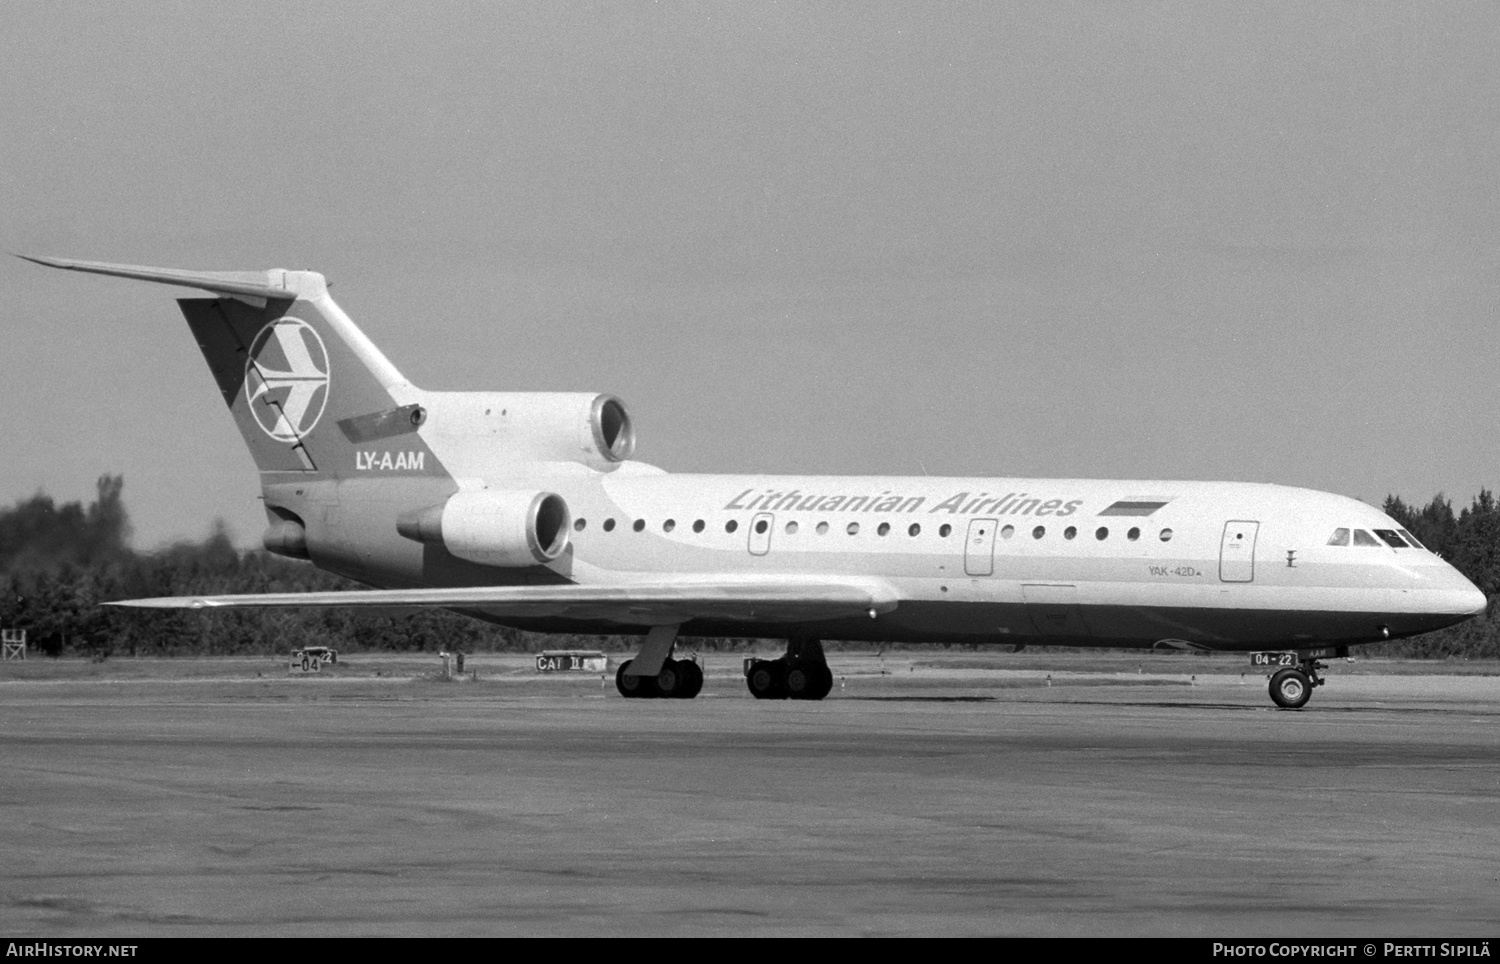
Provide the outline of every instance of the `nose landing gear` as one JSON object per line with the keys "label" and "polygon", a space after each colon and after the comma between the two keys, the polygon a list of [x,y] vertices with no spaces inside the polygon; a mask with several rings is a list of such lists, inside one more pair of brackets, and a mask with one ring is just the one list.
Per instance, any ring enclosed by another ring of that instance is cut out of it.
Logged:
{"label": "nose landing gear", "polygon": [[1325,684],[1318,671],[1327,667],[1324,663],[1312,656],[1298,653],[1298,667],[1281,669],[1271,676],[1269,687],[1270,697],[1278,706],[1288,709],[1299,709],[1308,702],[1315,688]]}

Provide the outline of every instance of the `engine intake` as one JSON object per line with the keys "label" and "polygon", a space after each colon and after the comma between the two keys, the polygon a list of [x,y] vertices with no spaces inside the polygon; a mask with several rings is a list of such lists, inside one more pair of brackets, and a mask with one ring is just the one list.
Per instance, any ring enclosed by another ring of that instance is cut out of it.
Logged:
{"label": "engine intake", "polygon": [[509,567],[528,566],[550,562],[562,555],[567,546],[572,517],[564,499],[558,494],[539,491],[490,491],[458,492],[444,503],[401,515],[396,528],[403,537],[424,543],[440,545],[457,558],[486,565]]}
{"label": "engine intake", "polygon": [[613,396],[600,395],[592,403],[589,421],[598,451],[607,460],[617,462],[629,459],[635,448],[635,436],[632,422],[622,402]]}

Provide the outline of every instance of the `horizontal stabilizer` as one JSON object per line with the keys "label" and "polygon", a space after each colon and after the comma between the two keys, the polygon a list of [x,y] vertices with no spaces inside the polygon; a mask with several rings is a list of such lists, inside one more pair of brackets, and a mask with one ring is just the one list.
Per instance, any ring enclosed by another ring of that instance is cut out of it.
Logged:
{"label": "horizontal stabilizer", "polygon": [[879,579],[782,576],[744,577],[725,575],[600,585],[500,586],[150,598],[107,603],[112,606],[179,609],[334,607],[422,607],[480,609],[491,616],[519,618],[548,617],[603,621],[623,625],[675,624],[697,619],[790,622],[890,612],[897,607],[895,587]]}
{"label": "horizontal stabilizer", "polygon": [[285,275],[306,275],[301,272],[259,271],[231,272],[209,272],[17,255],[24,260],[61,269],[175,285],[199,289],[247,301],[258,307],[264,307],[268,300],[289,300],[297,298],[300,292],[271,282],[279,274],[285,285]]}

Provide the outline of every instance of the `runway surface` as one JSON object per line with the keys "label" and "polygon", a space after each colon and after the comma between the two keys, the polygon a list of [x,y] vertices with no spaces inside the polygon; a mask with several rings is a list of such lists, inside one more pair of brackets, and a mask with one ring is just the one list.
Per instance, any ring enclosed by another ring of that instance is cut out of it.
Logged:
{"label": "runway surface", "polygon": [[271,660],[77,664],[76,671],[0,668],[0,931],[10,936],[252,935],[1129,934],[1228,936],[1495,936],[1500,926],[1500,676],[1332,671],[1305,711],[1276,711],[1260,674],[1239,675],[1240,664],[1076,663],[1062,656],[1004,670],[982,660],[833,657],[842,685],[822,704],[751,700],[730,657],[712,658],[706,693],[695,701],[623,701],[597,678],[539,678],[517,658],[474,658],[477,680],[433,680],[434,660],[356,657],[318,678],[293,678]]}

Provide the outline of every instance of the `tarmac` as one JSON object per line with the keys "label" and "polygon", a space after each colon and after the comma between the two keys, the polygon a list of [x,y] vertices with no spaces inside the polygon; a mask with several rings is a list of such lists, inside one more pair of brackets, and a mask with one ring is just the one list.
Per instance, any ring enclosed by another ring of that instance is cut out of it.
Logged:
{"label": "tarmac", "polygon": [[1306,709],[1276,710],[1263,677],[1236,659],[943,656],[830,656],[839,683],[823,703],[754,701],[745,689],[736,657],[708,655],[709,683],[696,701],[622,700],[600,675],[538,675],[526,657],[471,657],[464,678],[443,679],[437,657],[347,656],[324,673],[303,675],[272,659],[5,663],[0,670],[0,933],[10,937],[304,935],[1098,935],[1495,937],[1500,926],[1500,666],[1334,666]]}

